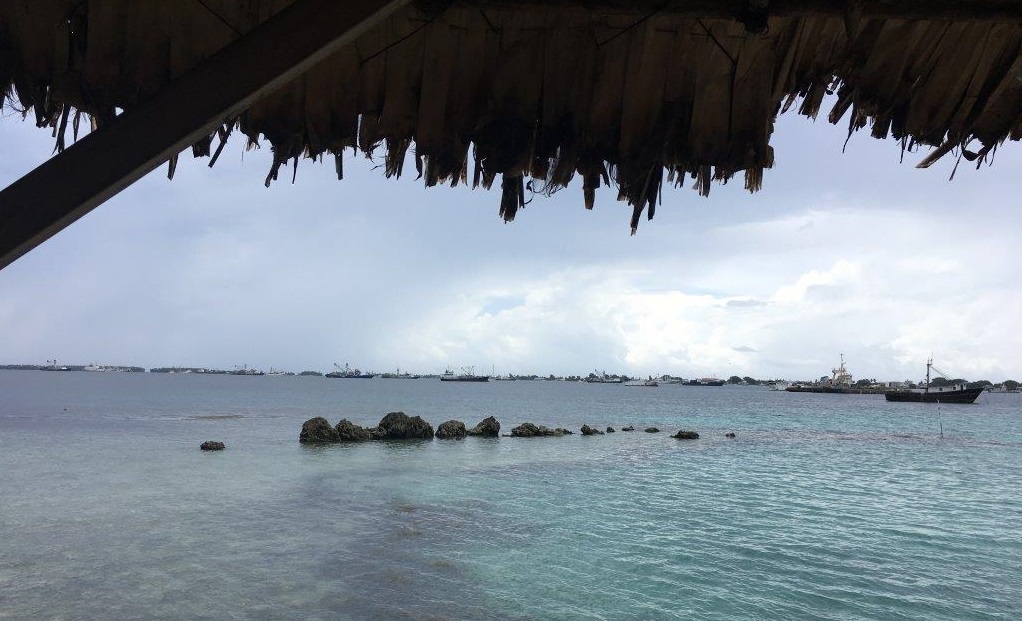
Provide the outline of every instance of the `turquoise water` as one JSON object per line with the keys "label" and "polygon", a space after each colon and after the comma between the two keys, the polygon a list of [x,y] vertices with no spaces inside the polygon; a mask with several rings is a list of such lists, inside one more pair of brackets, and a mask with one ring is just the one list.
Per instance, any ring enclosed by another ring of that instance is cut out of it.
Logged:
{"label": "turquoise water", "polygon": [[[757,388],[664,386],[654,389],[548,382],[452,384],[435,381],[29,372],[0,372],[0,619],[126,620],[131,619],[834,619],[1019,619],[1022,606],[1022,394],[985,394],[975,406],[890,405],[878,396],[791,394]],[[311,447],[296,443],[302,421],[316,414],[371,425],[391,409],[421,415],[435,425],[452,417],[473,423],[492,413],[507,430],[525,420],[553,426],[658,425],[665,433],[531,439],[507,438]],[[202,454],[197,447],[205,439],[224,440],[228,451]],[[668,435],[681,428],[698,430],[700,441],[676,441]]]}

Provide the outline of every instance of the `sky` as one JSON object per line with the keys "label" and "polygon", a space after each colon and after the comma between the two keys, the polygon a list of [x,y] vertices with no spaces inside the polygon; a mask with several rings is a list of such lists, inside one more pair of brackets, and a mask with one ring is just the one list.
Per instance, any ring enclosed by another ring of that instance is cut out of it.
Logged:
{"label": "sky", "polygon": [[[300,162],[295,185],[287,174],[267,189],[262,183],[271,162],[269,146],[245,151],[243,140],[233,140],[214,168],[183,155],[172,182],[161,167],[0,272],[0,364],[90,364],[330,371],[335,362],[367,370],[435,373],[465,367],[488,373],[584,375],[597,370],[623,374],[811,379],[830,374],[842,355],[855,379],[920,380],[928,357],[949,376],[996,381],[1022,378],[1022,289],[1017,261],[1022,235],[1018,211],[1022,146],[1003,144],[992,167],[962,163],[952,181],[952,155],[925,170],[914,168],[928,150],[902,155],[898,142],[873,140],[865,131],[852,137],[843,153],[846,128],[788,113],[779,118],[773,140],[776,162],[759,193],[749,194],[739,177],[702,198],[691,187],[667,188],[655,218],[629,236],[630,209],[611,190],[598,193],[595,211],[585,211],[579,183],[548,197],[536,196],[510,225],[498,218],[499,190],[426,188],[412,176],[387,180],[379,163],[346,155],[344,181],[336,180],[333,163]],[[51,132],[8,112],[0,120],[0,185],[5,187],[52,155]]]}

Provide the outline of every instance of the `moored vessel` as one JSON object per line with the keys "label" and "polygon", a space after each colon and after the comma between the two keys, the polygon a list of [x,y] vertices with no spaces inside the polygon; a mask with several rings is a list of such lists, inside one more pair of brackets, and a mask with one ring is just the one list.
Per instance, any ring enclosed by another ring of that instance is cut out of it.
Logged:
{"label": "moored vessel", "polygon": [[698,379],[693,379],[682,382],[685,386],[724,386],[725,381],[721,379],[712,377],[706,377]]}
{"label": "moored vessel", "polygon": [[334,363],[334,371],[326,374],[325,377],[330,378],[359,379],[370,379],[376,376],[374,373],[363,372],[356,368],[351,368],[347,362],[342,369],[338,364]]}
{"label": "moored vessel", "polygon": [[380,374],[380,377],[386,379],[419,379],[421,376],[417,374],[413,374],[406,372],[401,372],[399,367],[394,373],[384,373]]}
{"label": "moored vessel", "polygon": [[237,367],[233,370],[228,372],[227,375],[244,376],[261,376],[265,375],[265,372],[254,368],[248,368],[246,364],[240,367]]}
{"label": "moored vessel", "polygon": [[853,375],[846,369],[842,353],[840,356],[840,363],[838,367],[832,370],[831,378],[822,377],[819,381],[807,383],[801,382],[794,383],[783,389],[788,392],[803,392],[833,394],[878,394],[881,390],[867,386],[858,387],[853,384]]}
{"label": "moored vessel", "polygon": [[594,372],[589,374],[583,381],[587,383],[603,383],[620,384],[625,382],[624,378],[614,375],[608,375],[606,371],[598,372]]}
{"label": "moored vessel", "polygon": [[488,382],[491,376],[485,375],[476,375],[474,372],[474,367],[463,367],[460,373],[455,374],[452,370],[448,369],[440,377],[440,381],[453,382]]}
{"label": "moored vessel", "polygon": [[658,387],[659,383],[658,381],[650,378],[646,380],[633,380],[625,382],[624,383],[625,386],[650,387]]}
{"label": "moored vessel", "polygon": [[938,386],[933,386],[931,380],[931,370],[944,378],[944,374],[933,367],[932,358],[927,361],[926,379],[923,388],[891,390],[884,393],[887,401],[896,402],[948,403],[965,404],[973,404],[983,390],[983,386],[971,388],[966,384],[962,383]]}

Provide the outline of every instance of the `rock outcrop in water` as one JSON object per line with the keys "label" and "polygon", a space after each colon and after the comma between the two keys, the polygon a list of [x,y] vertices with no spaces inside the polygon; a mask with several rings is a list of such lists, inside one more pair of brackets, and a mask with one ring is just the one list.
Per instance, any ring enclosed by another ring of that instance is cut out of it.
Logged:
{"label": "rock outcrop in water", "polygon": [[573,432],[560,428],[552,429],[542,425],[536,425],[530,422],[526,422],[511,430],[511,436],[523,438],[532,437],[553,437],[569,435]]}
{"label": "rock outcrop in water", "polygon": [[303,424],[299,437],[300,443],[317,443],[362,442],[372,440],[429,439],[435,435],[431,425],[418,416],[410,417],[402,412],[391,412],[385,416],[375,428],[364,428],[345,419],[341,420],[334,428],[324,417],[316,417],[308,420]]}
{"label": "rock outcrop in water", "polygon": [[306,421],[303,425],[299,437],[299,442],[304,443],[330,443],[339,442],[339,437],[336,429],[323,417],[316,417]]}
{"label": "rock outcrop in water", "polygon": [[372,434],[370,431],[343,418],[336,426],[335,429],[338,435],[339,441],[344,442],[363,442],[373,439]]}
{"label": "rock outcrop in water", "polygon": [[220,451],[225,449],[226,447],[224,443],[220,441],[215,441],[212,440],[203,442],[200,446],[200,450],[205,451]]}
{"label": "rock outcrop in water", "polygon": [[439,439],[460,439],[465,437],[468,433],[463,422],[455,420],[449,420],[439,425],[434,436]]}
{"label": "rock outcrop in water", "polygon": [[398,440],[403,439],[430,439],[434,437],[433,427],[419,416],[410,417],[402,412],[390,412],[380,422],[377,428],[371,431],[374,439]]}
{"label": "rock outcrop in water", "polygon": [[472,429],[467,431],[467,434],[472,436],[493,437],[499,437],[500,433],[500,423],[492,416],[490,416],[480,422]]}
{"label": "rock outcrop in water", "polygon": [[725,437],[730,439],[734,439],[736,438],[736,434],[733,432],[729,432],[725,434]]}
{"label": "rock outcrop in water", "polygon": [[[500,437],[500,423],[492,416],[486,418],[470,429],[460,420],[448,420],[441,424],[434,433],[433,427],[419,416],[409,416],[402,412],[392,412],[384,416],[376,427],[366,428],[343,418],[334,428],[324,417],[315,417],[304,422],[298,440],[303,443],[363,442],[375,440],[431,439],[435,437],[442,439],[460,439],[467,436]],[[556,437],[575,434],[570,429],[552,428],[527,422],[512,429],[505,437]],[[615,432],[614,427],[608,426],[604,431],[586,424],[581,427],[581,434],[585,436],[602,435]],[[699,439],[699,434],[693,431],[681,430],[671,437],[679,439]],[[211,441],[202,445],[202,450],[222,450],[223,444]],[[657,433],[661,430],[656,427],[649,427],[644,430],[648,433]],[[620,427],[621,431],[634,431],[634,425]],[[207,448],[207,444],[213,447],[220,444],[220,448]],[[735,434],[729,433],[726,437],[733,438]]]}

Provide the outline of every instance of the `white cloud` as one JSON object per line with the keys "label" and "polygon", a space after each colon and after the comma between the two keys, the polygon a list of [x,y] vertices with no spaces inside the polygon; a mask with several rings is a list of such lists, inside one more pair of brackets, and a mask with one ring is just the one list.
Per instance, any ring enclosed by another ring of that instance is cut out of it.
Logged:
{"label": "white cloud", "polygon": [[[595,213],[581,210],[577,188],[536,200],[507,227],[496,216],[497,193],[422,188],[412,181],[386,181],[367,164],[348,161],[344,182],[333,180],[332,167],[304,164],[295,187],[285,182],[263,189],[267,152],[226,154],[215,171],[184,161],[172,183],[158,171],[0,273],[0,336],[3,362],[39,362],[55,356],[68,362],[119,364],[320,368],[347,360],[363,368],[437,371],[448,365],[520,373],[586,373],[595,368],[638,375],[666,372],[691,376],[819,377],[844,353],[857,376],[899,379],[917,376],[930,351],[948,373],[995,379],[1022,375],[1017,319],[1022,313],[1015,256],[1022,242],[1022,230],[1012,224],[1013,193],[997,170],[972,172],[947,185],[940,172],[898,167],[895,146],[856,138],[845,156],[840,155],[841,135],[831,141],[806,138],[821,127],[785,119],[779,125],[777,169],[768,173],[763,193],[751,196],[732,183],[703,200],[688,189],[668,191],[655,221],[643,224],[636,238],[627,236],[628,209],[614,203],[612,191],[599,194]],[[30,128],[0,122],[0,139],[40,158],[49,155],[49,139]],[[1013,170],[1022,160],[1007,150],[999,154],[998,169]],[[7,164],[0,174],[9,180],[25,171]]]}

